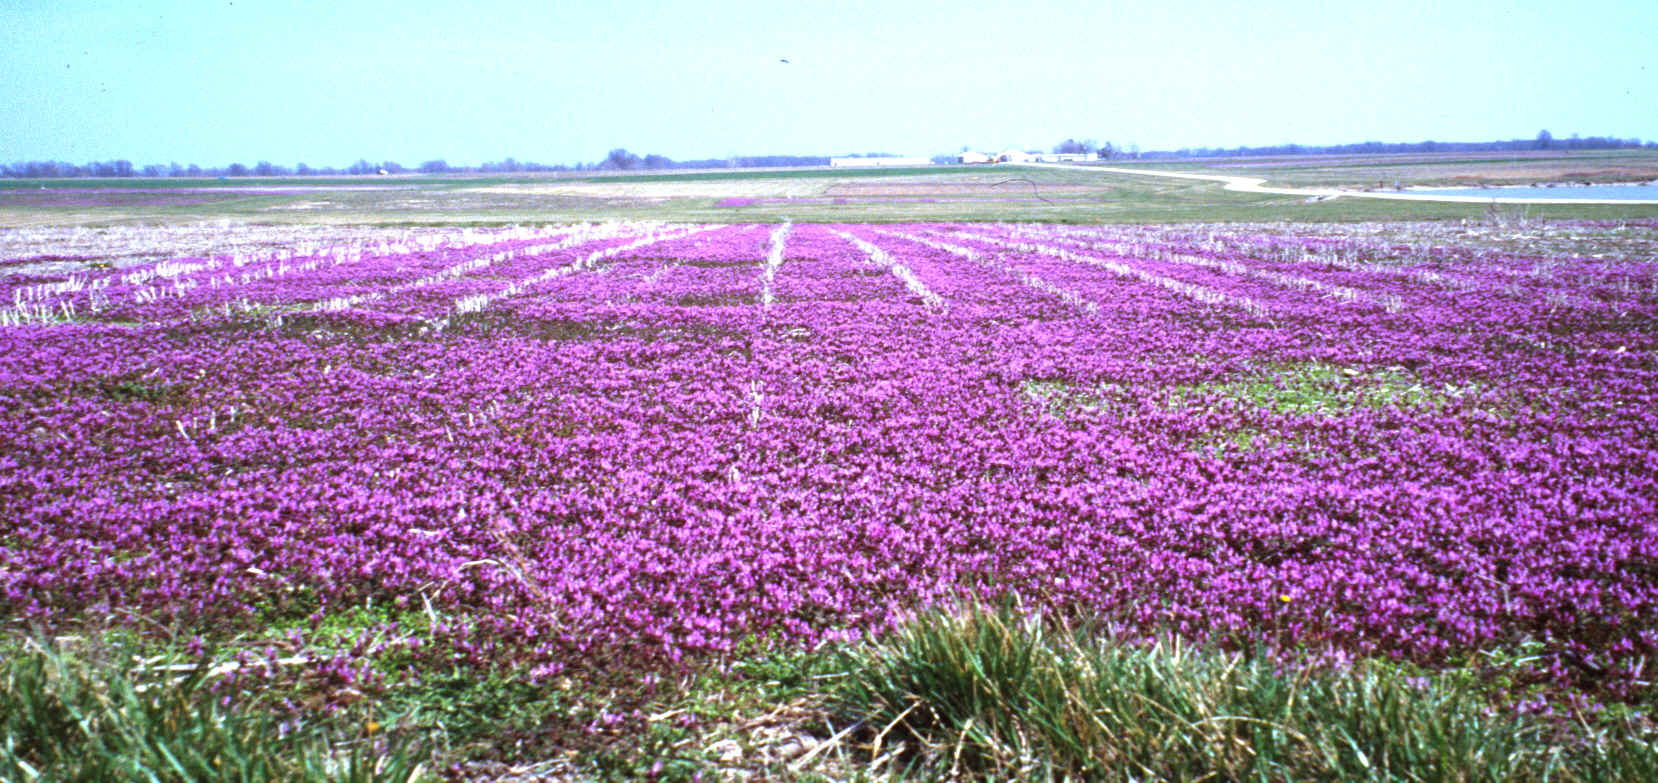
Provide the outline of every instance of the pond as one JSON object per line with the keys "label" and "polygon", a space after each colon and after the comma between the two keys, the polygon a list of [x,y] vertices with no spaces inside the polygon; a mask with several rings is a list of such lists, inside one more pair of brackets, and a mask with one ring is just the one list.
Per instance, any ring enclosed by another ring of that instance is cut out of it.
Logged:
{"label": "pond", "polygon": [[1569,185],[1474,188],[1412,188],[1402,191],[1407,194],[1430,196],[1455,196],[1460,197],[1583,200],[1649,200],[1658,201],[1658,184],[1640,183],[1624,183],[1580,186]]}

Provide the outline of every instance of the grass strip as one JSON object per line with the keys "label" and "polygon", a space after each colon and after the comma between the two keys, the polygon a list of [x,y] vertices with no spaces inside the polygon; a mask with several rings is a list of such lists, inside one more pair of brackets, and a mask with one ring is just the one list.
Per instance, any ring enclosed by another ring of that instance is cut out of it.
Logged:
{"label": "grass strip", "polygon": [[1498,710],[1452,674],[1420,676],[1381,662],[1361,662],[1350,667],[1286,663],[1270,655],[1237,656],[1172,641],[1129,645],[1087,628],[1072,627],[1017,610],[969,605],[924,613],[883,639],[841,652],[849,675],[838,688],[838,702],[851,716],[888,729],[866,745],[871,760],[900,743],[904,776],[918,779],[1067,780],[1186,780],[1565,781],[1656,779],[1658,760],[1648,730],[1634,728],[1617,735]]}

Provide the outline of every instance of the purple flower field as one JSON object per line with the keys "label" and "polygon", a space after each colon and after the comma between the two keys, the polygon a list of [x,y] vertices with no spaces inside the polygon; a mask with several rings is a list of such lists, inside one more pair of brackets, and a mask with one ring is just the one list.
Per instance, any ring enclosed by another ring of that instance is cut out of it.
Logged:
{"label": "purple flower field", "polygon": [[1658,648],[1658,264],[1353,242],[1260,228],[1072,227],[969,224],[692,226],[605,224],[235,257],[186,258],[66,277],[4,276],[0,305],[0,619],[58,629],[103,619],[229,635],[359,606],[389,607],[429,654],[555,670],[603,659],[661,663],[733,652],[760,640],[806,645],[880,631],[914,608],[962,594],[1019,599],[1139,632],[1434,663],[1525,640],[1545,643],[1556,680],[1624,695],[1650,688],[1644,663]]}

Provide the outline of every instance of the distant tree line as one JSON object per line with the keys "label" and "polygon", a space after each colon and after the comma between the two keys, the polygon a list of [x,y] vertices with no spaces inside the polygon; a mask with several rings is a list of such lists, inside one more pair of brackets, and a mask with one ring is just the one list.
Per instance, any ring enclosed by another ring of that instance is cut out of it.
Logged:
{"label": "distant tree line", "polygon": [[[610,151],[605,160],[588,168],[628,171],[635,170],[700,169],[828,166],[831,156],[768,155],[764,156],[738,156],[728,158],[677,160],[658,154],[636,155],[622,147]],[[882,157],[882,153],[868,153],[872,157]]]}
{"label": "distant tree line", "polygon": [[1257,147],[1215,148],[1188,148],[1143,152],[1138,157],[1156,159],[1226,157],[1454,152],[1511,152],[1549,150],[1575,151],[1580,150],[1658,149],[1658,142],[1645,142],[1637,138],[1624,139],[1605,136],[1581,137],[1575,133],[1566,139],[1555,138],[1548,130],[1542,130],[1535,138],[1477,142],[1441,142],[1429,140],[1409,143],[1388,143],[1373,141],[1349,144],[1320,146],[1291,144]]}
{"label": "distant tree line", "polygon": [[1138,157],[1138,147],[1134,145],[1119,149],[1110,142],[1097,142],[1093,139],[1084,139],[1080,141],[1069,138],[1053,147],[1051,152],[1065,154],[1091,154],[1100,159],[1109,159],[1121,157]]}
{"label": "distant tree line", "polygon": [[[37,179],[90,177],[107,178],[342,176],[388,175],[415,172],[426,174],[467,173],[517,173],[536,172],[828,166],[830,156],[804,156],[790,155],[744,156],[715,159],[676,160],[658,154],[636,155],[618,147],[603,160],[595,163],[545,164],[508,158],[472,166],[453,166],[442,159],[427,160],[412,170],[394,161],[373,162],[365,158],[344,167],[314,167],[302,162],[290,167],[262,160],[251,166],[241,163],[233,163],[220,167],[173,163],[138,166],[127,160],[99,161],[77,164],[60,161],[23,161],[0,165],[0,177]],[[881,153],[869,153],[874,158]]]}
{"label": "distant tree line", "polygon": [[[137,166],[126,160],[98,161],[80,164],[57,161],[24,161],[0,165],[0,177],[37,179],[89,177],[102,178],[353,176],[390,174],[507,173],[577,171],[614,171],[828,166],[831,156],[776,155],[677,160],[658,154],[637,155],[621,147],[611,150],[604,160],[592,163],[545,164],[508,158],[471,167],[452,166],[442,159],[427,160],[412,170],[394,161],[372,162],[364,157],[343,168],[310,166],[302,162],[291,167],[260,160],[252,166],[236,162],[219,168],[174,163]],[[1309,155],[1500,151],[1658,149],[1658,142],[1602,136],[1557,138],[1545,129],[1532,138],[1502,141],[1385,143],[1376,141],[1326,146],[1290,144],[1260,147],[1190,148],[1141,152],[1135,144],[1120,147],[1087,139],[1067,139],[1053,147],[1053,152],[1093,154],[1102,159],[1125,157],[1155,159]],[[891,157],[889,153],[852,153],[850,157]],[[956,155],[935,155],[934,162],[954,162]]]}
{"label": "distant tree line", "polygon": [[[152,178],[183,177],[270,177],[327,175],[340,176],[395,174],[407,173],[412,170],[394,161],[372,162],[366,159],[361,159],[345,167],[314,167],[303,162],[290,167],[262,160],[251,166],[238,162],[219,167],[175,163],[146,165],[140,168],[125,160],[94,162],[79,165],[61,161],[31,161],[0,164],[0,177],[19,178],[67,178],[84,177],[107,178],[140,177]],[[427,161],[416,169],[423,173],[443,173],[453,171],[523,171],[566,170],[564,166],[553,167],[536,164],[521,164],[510,158],[500,163],[488,163],[476,168],[451,167],[442,160]]]}

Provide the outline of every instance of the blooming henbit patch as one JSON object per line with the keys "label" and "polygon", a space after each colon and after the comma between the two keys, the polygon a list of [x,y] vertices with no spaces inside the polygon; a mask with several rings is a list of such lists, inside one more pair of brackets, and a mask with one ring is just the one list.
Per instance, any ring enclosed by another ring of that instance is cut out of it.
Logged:
{"label": "blooming henbit patch", "polygon": [[1433,660],[1524,638],[1544,640],[1563,662],[1559,677],[1637,689],[1639,660],[1658,651],[1658,447],[1650,422],[1658,396],[1658,270],[1651,261],[1518,257],[1492,250],[1425,253],[1270,230],[976,225],[819,226],[605,224],[232,257],[186,258],[56,280],[4,277],[0,383],[0,617],[53,624],[111,612],[200,628],[290,625],[335,606],[395,605],[426,653],[482,662],[523,661],[551,672],[603,652],[669,662],[765,636],[808,644],[882,630],[905,610],[958,593],[1006,595],[1147,630]]}

